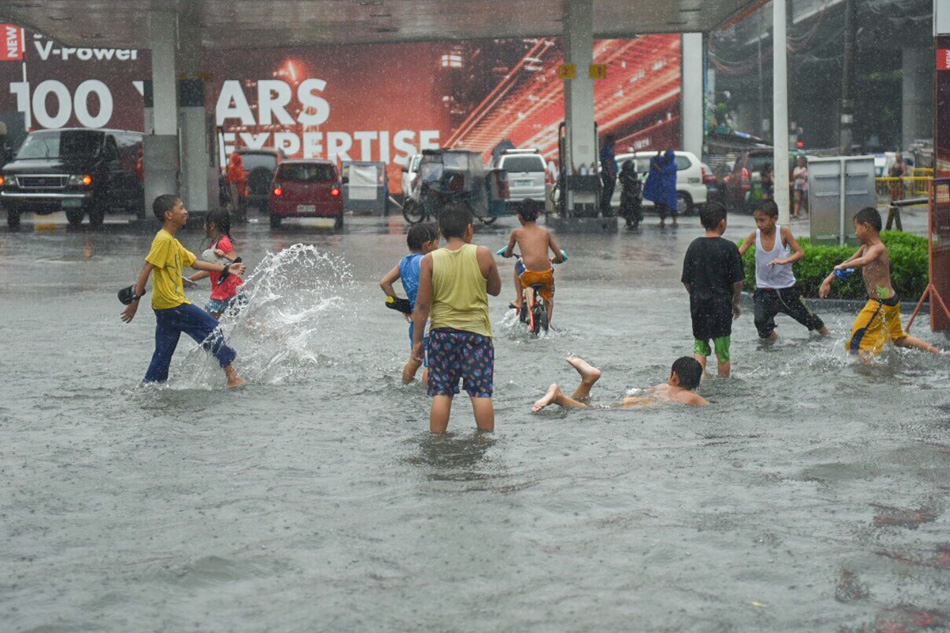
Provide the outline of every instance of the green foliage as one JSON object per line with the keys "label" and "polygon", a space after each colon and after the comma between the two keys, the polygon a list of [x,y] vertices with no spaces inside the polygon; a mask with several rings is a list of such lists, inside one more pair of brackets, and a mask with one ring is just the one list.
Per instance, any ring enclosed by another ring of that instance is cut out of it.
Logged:
{"label": "green foliage", "polygon": [[[888,249],[891,263],[891,278],[893,287],[902,301],[917,301],[928,284],[928,251],[926,238],[903,232],[891,231],[881,233],[882,240]],[[854,246],[836,246],[812,245],[807,237],[798,239],[805,253],[805,258],[793,264],[793,271],[805,297],[817,297],[820,284],[833,268],[850,257],[858,248]],[[866,299],[867,295],[860,272],[860,270],[844,281],[837,279],[832,284],[832,298],[849,299]],[[755,245],[746,252],[743,259],[745,274],[744,286],[747,290],[755,289]]]}

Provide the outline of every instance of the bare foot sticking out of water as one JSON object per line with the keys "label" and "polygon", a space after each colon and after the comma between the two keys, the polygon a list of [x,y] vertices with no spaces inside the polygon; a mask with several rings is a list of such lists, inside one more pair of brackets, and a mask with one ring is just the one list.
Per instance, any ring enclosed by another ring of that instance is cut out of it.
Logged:
{"label": "bare foot sticking out of water", "polygon": [[598,368],[594,367],[584,360],[578,357],[570,357],[565,360],[576,369],[581,376],[583,383],[593,385],[601,377],[602,373]]}
{"label": "bare foot sticking out of water", "polygon": [[546,407],[554,402],[561,393],[560,387],[556,384],[551,384],[546,393],[541,399],[537,400],[531,410],[532,413],[538,413]]}

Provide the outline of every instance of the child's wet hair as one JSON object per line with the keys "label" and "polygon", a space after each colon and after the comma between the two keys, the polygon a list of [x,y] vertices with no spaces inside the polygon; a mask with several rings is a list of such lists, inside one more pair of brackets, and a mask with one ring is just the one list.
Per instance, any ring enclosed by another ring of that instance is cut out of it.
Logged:
{"label": "child's wet hair", "polygon": [[473,215],[467,204],[457,203],[446,205],[440,214],[438,220],[439,228],[442,234],[446,239],[455,238],[464,238],[466,232],[469,226],[473,224]]}
{"label": "child's wet hair", "polygon": [[410,228],[407,235],[407,246],[411,252],[421,251],[425,243],[434,240],[438,239],[438,233],[436,228],[431,224],[417,224]]}
{"label": "child's wet hair", "polygon": [[694,390],[700,385],[703,369],[700,363],[692,357],[684,356],[677,359],[672,365],[671,372],[679,377],[680,385],[689,390]]}
{"label": "child's wet hair", "polygon": [[540,215],[541,209],[541,203],[531,198],[526,198],[519,203],[517,214],[525,221],[536,221]]}
{"label": "child's wet hair", "polygon": [[214,223],[220,234],[230,236],[230,213],[225,209],[214,209],[216,210],[209,211],[205,219],[205,226],[207,227]]}
{"label": "child's wet hair", "polygon": [[180,199],[179,197],[173,194],[163,194],[156,197],[153,202],[153,213],[160,223],[165,223],[165,213],[173,209]]}
{"label": "child's wet hair", "polygon": [[726,220],[727,214],[725,206],[717,202],[710,202],[705,204],[700,212],[700,217],[701,225],[708,230],[715,230],[722,221]]}
{"label": "child's wet hair", "polygon": [[770,217],[775,218],[779,216],[779,210],[777,204],[772,200],[764,200],[755,209],[755,213],[762,213]]}
{"label": "child's wet hair", "polygon": [[865,207],[853,216],[853,221],[856,223],[862,224],[866,223],[871,225],[876,231],[880,232],[882,229],[882,220],[880,214],[876,208],[872,207]]}

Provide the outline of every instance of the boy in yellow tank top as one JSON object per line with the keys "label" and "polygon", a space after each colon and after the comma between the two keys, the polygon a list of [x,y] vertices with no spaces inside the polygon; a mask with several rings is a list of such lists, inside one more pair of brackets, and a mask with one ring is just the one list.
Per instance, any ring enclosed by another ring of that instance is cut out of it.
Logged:
{"label": "boy in yellow tank top", "polygon": [[471,244],[473,233],[473,215],[466,205],[449,205],[439,214],[439,229],[447,242],[446,246],[428,254],[421,261],[418,291],[414,312],[413,355],[420,363],[423,359],[423,336],[426,322],[431,318],[428,347],[429,376],[428,393],[433,399],[430,414],[430,432],[442,434],[446,431],[454,395],[459,393],[459,379],[463,380],[463,387],[471,398],[477,429],[491,432],[494,428],[494,415],[492,399],[494,353],[487,295],[498,296],[501,290],[501,281],[493,255],[489,249]]}

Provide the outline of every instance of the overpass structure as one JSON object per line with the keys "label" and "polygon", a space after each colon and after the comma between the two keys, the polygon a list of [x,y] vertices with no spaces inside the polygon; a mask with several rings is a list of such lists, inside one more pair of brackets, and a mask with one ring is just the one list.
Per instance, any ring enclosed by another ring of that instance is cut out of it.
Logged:
{"label": "overpass structure", "polygon": [[[146,201],[163,192],[178,191],[190,209],[201,212],[217,205],[216,172],[209,139],[213,133],[205,111],[205,83],[209,69],[202,68],[203,51],[301,46],[511,38],[564,38],[564,89],[565,152],[562,168],[570,172],[598,161],[594,114],[595,97],[607,105],[608,120],[599,122],[603,130],[627,115],[621,106],[610,108],[622,86],[611,85],[610,64],[637,62],[639,34],[683,33],[682,74],[656,68],[649,78],[648,108],[682,92],[680,123],[684,149],[701,154],[703,131],[703,34],[736,20],[765,3],[761,0],[474,0],[240,0],[8,0],[0,3],[0,18],[24,26],[70,47],[137,47],[147,34],[152,63],[151,82],[145,91],[145,177]],[[551,93],[537,94],[516,70],[500,84],[498,93],[488,97],[516,104],[529,117],[551,106]],[[478,108],[449,142],[484,150],[506,123],[498,114],[484,118]],[[595,39],[631,39],[606,57],[606,77],[600,78],[604,68],[593,66]],[[567,210],[596,210],[597,200],[589,190],[567,188]],[[543,129],[526,142],[547,149],[557,142],[557,129]],[[784,13],[785,0],[774,0],[775,11]],[[775,130],[788,129],[777,117]],[[785,82],[783,65],[775,75]],[[776,99],[776,114],[786,101]],[[786,170],[775,169],[780,180]],[[784,191],[779,181],[775,192]]]}

